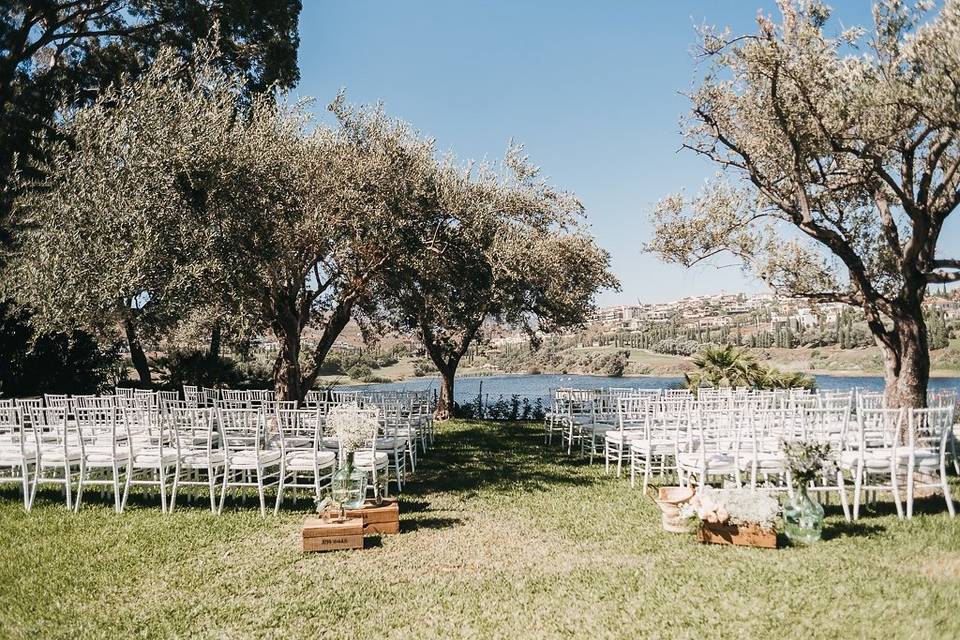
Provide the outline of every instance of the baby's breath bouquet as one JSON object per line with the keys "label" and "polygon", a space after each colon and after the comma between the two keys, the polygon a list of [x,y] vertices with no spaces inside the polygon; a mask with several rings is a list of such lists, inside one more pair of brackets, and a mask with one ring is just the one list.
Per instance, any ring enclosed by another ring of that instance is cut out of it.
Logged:
{"label": "baby's breath bouquet", "polygon": [[708,486],[702,486],[693,498],[682,507],[681,516],[693,519],[697,528],[704,523],[743,525],[755,524],[765,530],[772,530],[780,510],[779,503],[769,494],[748,488],[735,488],[715,489]]}
{"label": "baby's breath bouquet", "polygon": [[374,412],[362,409],[355,403],[347,403],[335,407],[330,410],[326,419],[326,430],[337,437],[342,454],[348,455],[365,446],[373,436],[378,425],[378,419]]}

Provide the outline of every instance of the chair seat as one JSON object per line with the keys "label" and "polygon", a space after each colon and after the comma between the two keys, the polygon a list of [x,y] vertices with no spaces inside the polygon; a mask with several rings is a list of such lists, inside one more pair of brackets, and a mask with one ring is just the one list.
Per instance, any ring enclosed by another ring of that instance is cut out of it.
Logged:
{"label": "chair seat", "polygon": [[35,462],[37,458],[37,452],[35,447],[26,447],[21,451],[19,445],[13,446],[5,444],[0,447],[0,467],[20,466],[25,463],[29,464]]}
{"label": "chair seat", "polygon": [[357,451],[354,457],[354,466],[362,470],[367,470],[371,469],[375,466],[378,468],[387,467],[389,463],[388,453],[377,451],[374,458],[373,452],[369,451]]}
{"label": "chair seat", "polygon": [[376,443],[376,449],[391,452],[395,449],[400,450],[404,449],[408,441],[408,438],[396,436],[398,437],[385,437],[377,438]]}
{"label": "chair seat", "polygon": [[301,471],[299,470],[310,471],[317,469],[325,469],[333,466],[337,456],[331,451],[291,451],[286,454],[286,467],[288,470]]}
{"label": "chair seat", "polygon": [[175,447],[148,447],[134,451],[133,465],[137,467],[146,467],[153,468],[172,465],[176,463],[178,458],[178,453]]}
{"label": "chair seat", "polygon": [[67,449],[65,452],[61,445],[51,445],[47,446],[41,445],[40,452],[40,462],[41,466],[52,465],[62,465],[67,462],[79,462],[81,455],[79,449]]}
{"label": "chair seat", "polygon": [[643,437],[643,431],[640,429],[633,430],[625,429],[622,432],[618,429],[604,431],[604,437],[606,441],[614,443],[626,443]]}
{"label": "chair seat", "polygon": [[[885,470],[890,468],[894,453],[892,448],[877,448],[875,449],[868,449],[862,452],[863,462],[863,466],[870,470]],[[861,456],[861,452],[855,451],[842,451],[839,457],[839,466],[844,469],[851,470],[857,468]]]}
{"label": "chair seat", "polygon": [[128,449],[119,445],[115,449],[111,446],[107,445],[95,445],[85,447],[83,456],[87,465],[111,465],[115,462],[126,462],[130,456]]}
{"label": "chair seat", "polygon": [[755,463],[758,472],[785,471],[787,464],[786,458],[782,453],[776,452],[760,452],[754,453],[741,453],[740,462],[740,469],[744,470],[752,468]]}
{"label": "chair seat", "polygon": [[339,450],[340,446],[339,439],[335,437],[322,437],[320,446],[325,449],[327,449],[335,451]]}
{"label": "chair seat", "polygon": [[209,456],[204,448],[200,450],[188,450],[181,453],[181,468],[188,468],[205,469],[211,467],[222,466],[225,461],[225,454],[221,451],[211,451]]}
{"label": "chair seat", "polygon": [[230,454],[228,458],[229,466],[236,469],[256,469],[258,466],[263,467],[276,465],[280,462],[282,453],[278,450],[262,450],[258,457],[256,451],[243,451]]}
{"label": "chair seat", "polygon": [[[706,453],[703,460],[706,474],[722,474],[733,473],[737,471],[737,466],[734,457],[728,454],[717,452]],[[677,466],[686,471],[700,471],[701,458],[699,453],[677,453]]]}
{"label": "chair seat", "polygon": [[668,455],[675,454],[676,450],[676,441],[671,438],[635,438],[630,440],[630,446],[631,450],[639,453],[649,453],[661,455]]}

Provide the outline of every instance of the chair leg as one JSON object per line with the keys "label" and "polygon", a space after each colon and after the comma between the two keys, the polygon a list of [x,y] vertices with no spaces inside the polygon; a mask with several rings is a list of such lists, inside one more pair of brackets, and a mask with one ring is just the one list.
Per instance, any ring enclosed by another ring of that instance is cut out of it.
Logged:
{"label": "chair leg", "polygon": [[907,476],[907,494],[906,517],[908,519],[912,519],[913,510],[914,488],[914,462],[912,458],[908,461]]}
{"label": "chair leg", "polygon": [[[79,512],[82,498],[83,488],[86,472],[85,465],[81,463],[76,498],[74,504],[74,512]],[[66,489],[66,498],[69,510],[70,507],[71,493],[71,485],[68,474],[66,477],[65,485]]]}
{"label": "chair leg", "polygon": [[132,483],[133,475],[133,471],[129,463],[127,466],[125,477],[124,490],[121,502],[121,511],[125,509],[128,499],[129,493]]}
{"label": "chair leg", "polygon": [[179,461],[175,466],[171,492],[170,513],[172,514],[175,509],[178,488],[181,471]]}
{"label": "chair leg", "polygon": [[[71,467],[68,463],[64,468],[64,491],[67,508],[70,510],[73,504],[72,499],[72,476]],[[81,476],[82,474],[82,466],[81,468]]]}
{"label": "chair leg", "polygon": [[222,514],[223,509],[227,492],[228,482],[229,468],[225,466],[223,472],[223,483],[221,489],[221,493],[219,505],[217,511],[218,515]]}
{"label": "chair leg", "polygon": [[642,491],[645,495],[647,490],[651,473],[651,463],[652,453],[648,452],[645,458],[644,474],[642,486]]}
{"label": "chair leg", "polygon": [[35,474],[33,486],[31,492],[30,499],[29,503],[31,508],[35,500],[36,495],[40,481],[41,475],[42,470],[39,464],[35,466],[34,474]]}
{"label": "chair leg", "polygon": [[23,492],[24,512],[29,512],[31,508],[29,474],[29,467],[24,460],[21,469],[21,476]]}
{"label": "chair leg", "polygon": [[945,460],[941,457],[940,474],[941,484],[943,489],[944,497],[947,505],[949,516],[953,519],[956,515],[954,506],[950,492],[945,465]]}
{"label": "chair leg", "polygon": [[266,516],[266,512],[265,497],[264,487],[262,479],[263,469],[257,468],[256,472],[258,493],[260,505],[261,516],[264,517]]}
{"label": "chair leg", "polygon": [[158,469],[161,504],[161,509],[162,513],[168,513],[167,502],[167,490],[166,485],[167,467],[160,466]]}
{"label": "chair leg", "polygon": [[862,466],[858,465],[855,473],[854,482],[853,520],[858,520],[859,516],[859,510],[861,498],[861,492],[863,481],[863,476],[865,472]]}
{"label": "chair leg", "polygon": [[112,483],[114,495],[115,512],[119,514],[122,511],[121,506],[121,495],[119,475],[119,464],[114,463],[112,467]]}
{"label": "chair leg", "polygon": [[208,478],[209,492],[210,508],[212,513],[218,513],[216,497],[216,475],[212,467],[208,469]]}
{"label": "chair leg", "polygon": [[[275,502],[274,515],[278,515],[280,506],[282,502],[282,498],[284,487],[285,473],[281,471],[278,485],[277,494]],[[296,476],[294,473],[294,483]]]}
{"label": "chair leg", "polygon": [[901,498],[897,476],[897,470],[895,462],[891,462],[891,486],[893,498],[894,500],[898,518],[903,519],[904,515],[901,502]]}
{"label": "chair leg", "polygon": [[851,521],[851,515],[847,499],[842,469],[837,471],[837,484],[840,500],[844,515],[846,521]]}

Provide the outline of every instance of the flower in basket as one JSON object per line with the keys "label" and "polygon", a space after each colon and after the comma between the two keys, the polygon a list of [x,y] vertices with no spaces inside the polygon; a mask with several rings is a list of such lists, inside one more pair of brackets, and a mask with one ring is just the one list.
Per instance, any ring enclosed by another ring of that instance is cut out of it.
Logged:
{"label": "flower in basket", "polygon": [[346,454],[351,453],[367,445],[379,424],[376,414],[363,410],[355,403],[349,403],[334,407],[329,412],[326,419],[326,426],[328,431],[333,433],[339,442],[341,450]]}
{"label": "flower in basket", "polygon": [[705,523],[713,524],[750,525],[754,524],[765,530],[773,530],[780,508],[778,501],[768,494],[748,488],[734,488],[716,489],[703,485],[697,493],[681,510],[681,516],[694,520],[697,527]]}

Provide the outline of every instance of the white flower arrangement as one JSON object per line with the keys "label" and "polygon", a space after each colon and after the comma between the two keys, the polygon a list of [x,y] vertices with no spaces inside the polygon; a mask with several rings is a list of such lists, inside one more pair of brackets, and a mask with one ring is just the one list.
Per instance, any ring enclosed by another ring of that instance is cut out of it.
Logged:
{"label": "white flower arrangement", "polygon": [[768,494],[747,488],[734,488],[716,489],[704,486],[700,488],[693,498],[681,507],[681,517],[689,519],[696,518],[698,525],[703,522],[721,524],[746,525],[755,524],[765,530],[772,530],[781,508],[777,500]]}
{"label": "white flower arrangement", "polygon": [[362,409],[355,403],[347,403],[331,408],[327,416],[326,423],[327,430],[335,435],[344,453],[349,453],[366,446],[373,436],[379,424],[376,413],[371,411]]}

